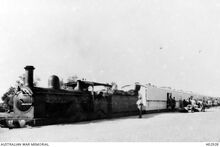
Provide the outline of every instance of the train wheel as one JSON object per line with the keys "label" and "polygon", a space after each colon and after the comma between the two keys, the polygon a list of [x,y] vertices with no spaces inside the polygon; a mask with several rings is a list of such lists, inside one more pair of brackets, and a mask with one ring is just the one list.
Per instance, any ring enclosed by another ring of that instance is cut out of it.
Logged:
{"label": "train wheel", "polygon": [[14,128],[15,127],[14,122],[13,120],[6,120],[6,124],[9,129],[12,128]]}
{"label": "train wheel", "polygon": [[21,128],[25,127],[26,123],[26,121],[24,120],[18,120],[19,127]]}

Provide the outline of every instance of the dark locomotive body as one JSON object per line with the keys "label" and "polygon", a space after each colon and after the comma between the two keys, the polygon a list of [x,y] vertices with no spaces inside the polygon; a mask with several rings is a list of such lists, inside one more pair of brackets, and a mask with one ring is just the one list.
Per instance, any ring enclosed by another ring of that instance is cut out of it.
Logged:
{"label": "dark locomotive body", "polygon": [[64,84],[73,90],[65,90],[60,88],[59,78],[56,76],[51,76],[49,83],[49,88],[33,87],[33,74],[34,66],[26,66],[25,69],[26,70],[25,85],[24,87],[20,87],[17,92],[13,99],[13,112],[7,114],[5,113],[0,114],[0,119],[3,118],[1,121],[9,127],[21,126],[25,124],[35,125],[39,125],[59,123],[68,123],[72,122],[106,118],[136,114],[138,114],[138,110],[136,104],[138,97],[138,92],[140,88],[137,84],[135,89],[128,92],[123,91],[119,92],[114,92],[110,90],[100,91],[99,93],[94,91],[94,86],[100,86],[109,87],[105,89],[110,89],[111,85],[107,84],[84,81],[79,80],[76,82],[68,83]]}

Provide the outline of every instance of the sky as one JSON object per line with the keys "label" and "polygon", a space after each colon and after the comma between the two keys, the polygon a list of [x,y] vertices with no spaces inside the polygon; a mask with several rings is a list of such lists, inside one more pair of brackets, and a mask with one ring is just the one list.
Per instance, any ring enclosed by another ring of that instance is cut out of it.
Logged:
{"label": "sky", "polygon": [[14,85],[19,75],[23,74],[25,65],[32,65],[36,68],[34,72],[35,77],[41,78],[39,86],[46,87],[49,76],[54,74],[65,80],[69,77],[74,75],[89,80],[100,82],[116,82],[121,86],[138,82],[145,84],[150,83],[159,86],[167,86],[177,89],[199,93],[212,96],[220,96],[220,19],[220,0],[92,0],[14,0],[0,0],[0,96],[11,86]]}

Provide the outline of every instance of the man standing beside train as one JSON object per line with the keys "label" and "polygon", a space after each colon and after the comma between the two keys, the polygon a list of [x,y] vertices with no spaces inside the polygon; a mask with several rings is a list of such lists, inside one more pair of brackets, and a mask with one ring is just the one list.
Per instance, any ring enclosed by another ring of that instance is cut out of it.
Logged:
{"label": "man standing beside train", "polygon": [[175,111],[176,103],[175,97],[174,96],[171,100],[171,110],[174,111]]}
{"label": "man standing beside train", "polygon": [[136,103],[139,110],[139,118],[142,118],[142,113],[144,109],[145,111],[146,105],[146,99],[145,94],[146,90],[145,92],[146,89],[143,87],[142,86],[138,92],[138,99]]}
{"label": "man standing beside train", "polygon": [[143,103],[141,94],[139,92],[138,97],[138,101],[136,103],[139,110],[139,118],[143,118],[142,117]]}

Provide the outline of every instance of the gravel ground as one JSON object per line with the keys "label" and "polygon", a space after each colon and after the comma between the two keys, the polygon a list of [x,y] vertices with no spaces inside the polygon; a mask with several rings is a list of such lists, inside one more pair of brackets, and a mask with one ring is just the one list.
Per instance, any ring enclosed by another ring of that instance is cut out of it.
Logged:
{"label": "gravel ground", "polygon": [[29,127],[18,129],[14,129],[0,128],[0,142],[220,142],[220,107],[216,107],[207,110],[207,112],[188,113],[177,113],[179,112],[171,113],[172,112],[167,113],[145,114],[141,120],[136,116],[120,118],[119,119],[103,120],[94,121],[77,123],[65,125],[55,125],[36,127]]}

